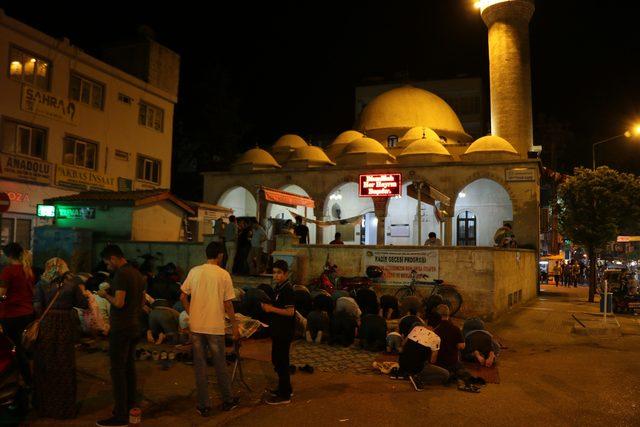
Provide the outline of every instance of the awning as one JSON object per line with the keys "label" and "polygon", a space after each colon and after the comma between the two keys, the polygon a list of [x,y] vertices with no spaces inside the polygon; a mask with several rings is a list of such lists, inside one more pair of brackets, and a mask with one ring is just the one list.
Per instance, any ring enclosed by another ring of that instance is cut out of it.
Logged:
{"label": "awning", "polygon": [[304,218],[306,222],[315,224],[321,227],[326,227],[336,225],[344,225],[349,224],[354,226],[361,223],[362,219],[364,215],[360,215],[348,218],[329,221],[323,221],[315,219],[307,218],[301,215],[294,211],[288,211],[293,217],[294,219],[299,216]]}
{"label": "awning", "polygon": [[[429,184],[423,181],[421,188],[420,195],[420,201],[428,204],[435,205],[435,201],[439,201],[446,206],[450,206],[451,201],[449,197]],[[417,183],[413,183],[407,187],[407,194],[408,196],[417,200],[418,198],[418,187]]]}
{"label": "awning", "polygon": [[315,206],[314,200],[308,197],[284,191],[261,186],[259,188],[263,194],[266,201],[286,206],[293,207],[304,206],[310,208],[314,208]]}

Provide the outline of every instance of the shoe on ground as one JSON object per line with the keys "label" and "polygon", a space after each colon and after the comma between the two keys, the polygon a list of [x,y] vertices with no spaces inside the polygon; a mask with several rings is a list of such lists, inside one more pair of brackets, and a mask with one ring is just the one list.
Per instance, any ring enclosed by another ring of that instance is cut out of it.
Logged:
{"label": "shoe on ground", "polygon": [[291,401],[291,397],[287,398],[282,396],[271,396],[266,399],[265,398],[265,403],[269,404],[270,405],[274,405],[289,404]]}
{"label": "shoe on ground", "polygon": [[212,408],[210,407],[198,407],[200,406],[196,407],[196,411],[200,416],[205,417],[209,417],[211,414]]}
{"label": "shoe on ground", "polygon": [[128,427],[129,423],[128,424],[128,420],[124,420],[113,416],[109,418],[101,420],[96,422],[96,426],[101,427]]}
{"label": "shoe on ground", "polygon": [[398,368],[394,367],[391,371],[389,377],[393,380],[407,380],[409,379],[406,374],[402,373],[400,373]]}
{"label": "shoe on ground", "polygon": [[422,391],[424,390],[424,386],[422,382],[420,379],[413,375],[408,377],[414,387],[416,391]]}
{"label": "shoe on ground", "polygon": [[[269,388],[265,389],[265,393],[270,397],[276,397],[280,395],[279,391],[276,387],[276,389],[267,389]],[[290,398],[294,396],[293,390],[290,394]]]}
{"label": "shoe on ground", "polygon": [[225,411],[230,411],[238,407],[239,403],[239,399],[240,398],[236,397],[231,400],[227,402],[223,402],[222,406],[222,410]]}

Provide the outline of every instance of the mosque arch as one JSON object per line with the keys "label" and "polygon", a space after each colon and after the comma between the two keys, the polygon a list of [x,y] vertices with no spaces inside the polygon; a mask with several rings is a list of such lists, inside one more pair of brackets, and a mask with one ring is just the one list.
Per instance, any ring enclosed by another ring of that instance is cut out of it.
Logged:
{"label": "mosque arch", "polygon": [[421,213],[420,217],[421,221],[421,237],[418,236],[418,217],[417,213],[418,201],[408,196],[407,187],[413,184],[413,181],[408,180],[402,183],[402,192],[400,197],[395,197],[390,199],[387,205],[387,214],[385,224],[386,228],[385,233],[385,244],[390,245],[422,245],[427,239],[429,232],[435,232],[437,236],[441,238],[441,227],[436,218],[433,206],[422,201],[421,204]]}
{"label": "mosque arch", "polygon": [[[295,222],[295,219],[292,211],[303,217],[311,219],[316,219],[314,209],[308,208],[305,210],[304,206],[291,207],[270,203],[268,203],[266,209],[266,217],[279,220],[291,220]],[[310,197],[310,194],[302,187],[296,184],[284,184],[277,189],[306,197]],[[309,229],[309,240],[310,244],[316,244],[316,225],[311,222],[306,222]]]}
{"label": "mosque arch", "polygon": [[[476,238],[475,245],[480,246],[494,246],[493,237],[496,230],[505,223],[513,221],[513,208],[512,199],[506,188],[495,180],[487,178],[479,178],[467,184],[456,193],[453,218],[455,222],[453,229],[453,242],[464,244],[470,242],[469,236],[459,236],[460,231],[458,219],[466,211],[472,213],[474,217],[473,225]],[[470,226],[469,218],[465,215],[466,227]]]}
{"label": "mosque arch", "polygon": [[371,198],[361,198],[358,194],[358,183],[351,181],[344,181],[334,186],[325,197],[323,214],[326,221],[332,221],[354,217],[360,215],[365,215],[364,219],[358,224],[346,224],[324,227],[323,238],[323,243],[327,244],[333,239],[336,232],[342,233],[342,240],[347,244],[375,244],[376,240],[376,232],[378,220],[375,216],[375,209],[374,204]]}
{"label": "mosque arch", "polygon": [[238,217],[248,216],[255,217],[257,216],[257,203],[254,194],[245,187],[241,185],[237,185],[229,188],[220,196],[217,202],[217,205],[233,209],[233,214]]}

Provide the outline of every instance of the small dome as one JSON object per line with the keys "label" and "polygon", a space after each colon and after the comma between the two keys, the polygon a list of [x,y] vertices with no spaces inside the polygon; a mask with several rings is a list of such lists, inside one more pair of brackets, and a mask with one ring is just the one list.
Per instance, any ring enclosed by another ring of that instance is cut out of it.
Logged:
{"label": "small dome", "polygon": [[391,163],[396,159],[384,147],[384,146],[374,139],[365,137],[362,137],[349,143],[345,148],[338,158],[338,162],[342,164],[372,165],[379,164],[386,164]]}
{"label": "small dome", "polygon": [[431,128],[417,126],[410,129],[399,139],[399,146],[404,147],[408,146],[413,141],[424,138],[431,139],[440,142],[440,138]]}
{"label": "small dome", "polygon": [[432,137],[428,138],[422,138],[412,141],[408,145],[398,156],[398,161],[401,163],[419,163],[443,161],[448,161],[452,160],[452,156],[449,152],[440,142],[440,141],[436,134],[436,138]]}
{"label": "small dome", "polygon": [[363,133],[353,130],[347,130],[338,135],[334,141],[325,148],[325,152],[329,158],[333,160],[340,155],[344,148],[351,142],[356,139],[364,137]]}
{"label": "small dome", "polygon": [[316,146],[306,146],[296,149],[296,150],[289,159],[286,164],[287,167],[317,167],[335,165],[335,163],[330,160],[322,149]]}
{"label": "small dome", "polygon": [[308,145],[304,139],[297,135],[293,134],[286,134],[282,136],[273,144],[272,149],[273,152],[288,151],[292,151],[298,148]]}
{"label": "small dome", "polygon": [[510,143],[504,139],[500,137],[492,135],[488,135],[478,139],[471,144],[462,156],[466,160],[496,160],[517,157],[518,153]]}
{"label": "small dome", "polygon": [[238,160],[232,164],[232,169],[237,170],[237,169],[246,170],[254,170],[273,169],[281,167],[271,154],[264,150],[257,147],[249,150],[242,154]]}
{"label": "small dome", "polygon": [[307,144],[305,140],[299,136],[294,134],[285,134],[278,139],[271,148],[273,155],[277,162],[281,163],[285,163],[297,148],[305,147]]}
{"label": "small dome", "polygon": [[408,128],[417,127],[428,127],[439,133],[443,131],[463,141],[471,139],[465,132],[459,119],[454,111],[443,99],[432,93],[422,89],[407,85],[392,89],[377,96],[363,109],[360,115],[358,128],[367,130]]}

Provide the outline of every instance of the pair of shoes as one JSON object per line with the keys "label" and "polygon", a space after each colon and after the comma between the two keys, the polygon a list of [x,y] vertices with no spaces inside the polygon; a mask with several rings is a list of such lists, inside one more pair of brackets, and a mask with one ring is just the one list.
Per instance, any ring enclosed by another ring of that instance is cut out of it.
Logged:
{"label": "pair of shoes", "polygon": [[314,368],[311,366],[307,364],[302,367],[299,367],[298,369],[303,372],[307,372],[307,373],[311,374],[314,372]]}
{"label": "pair of shoes", "polygon": [[124,420],[113,416],[109,418],[97,421],[95,426],[102,427],[128,427],[129,423],[128,424],[128,420]]}
{"label": "pair of shoes", "polygon": [[389,377],[393,380],[408,380],[409,378],[405,373],[401,373],[398,368],[395,367],[391,369]]}
{"label": "pair of shoes", "polygon": [[197,406],[196,409],[196,411],[200,416],[205,417],[209,417],[211,414],[212,408],[210,407],[203,407]]}
{"label": "pair of shoes", "polygon": [[480,388],[472,384],[466,384],[464,385],[460,385],[458,386],[458,390],[467,392],[478,393],[480,392]]}
{"label": "pair of shoes", "polygon": [[[280,393],[278,389],[267,389],[269,388],[265,389],[265,393],[270,397],[276,397],[280,395]],[[290,398],[294,396],[293,390],[290,394]]]}
{"label": "pair of shoes", "polygon": [[271,396],[265,399],[265,403],[272,405],[288,404],[291,402],[291,398],[289,397],[278,396],[280,395],[276,396]]}
{"label": "pair of shoes", "polygon": [[231,400],[227,402],[223,402],[222,406],[222,410],[225,411],[230,411],[238,407],[239,403],[239,399],[240,398],[236,397]]}
{"label": "pair of shoes", "polygon": [[422,391],[424,390],[424,386],[422,382],[419,378],[414,375],[409,376],[409,378],[416,391]]}

